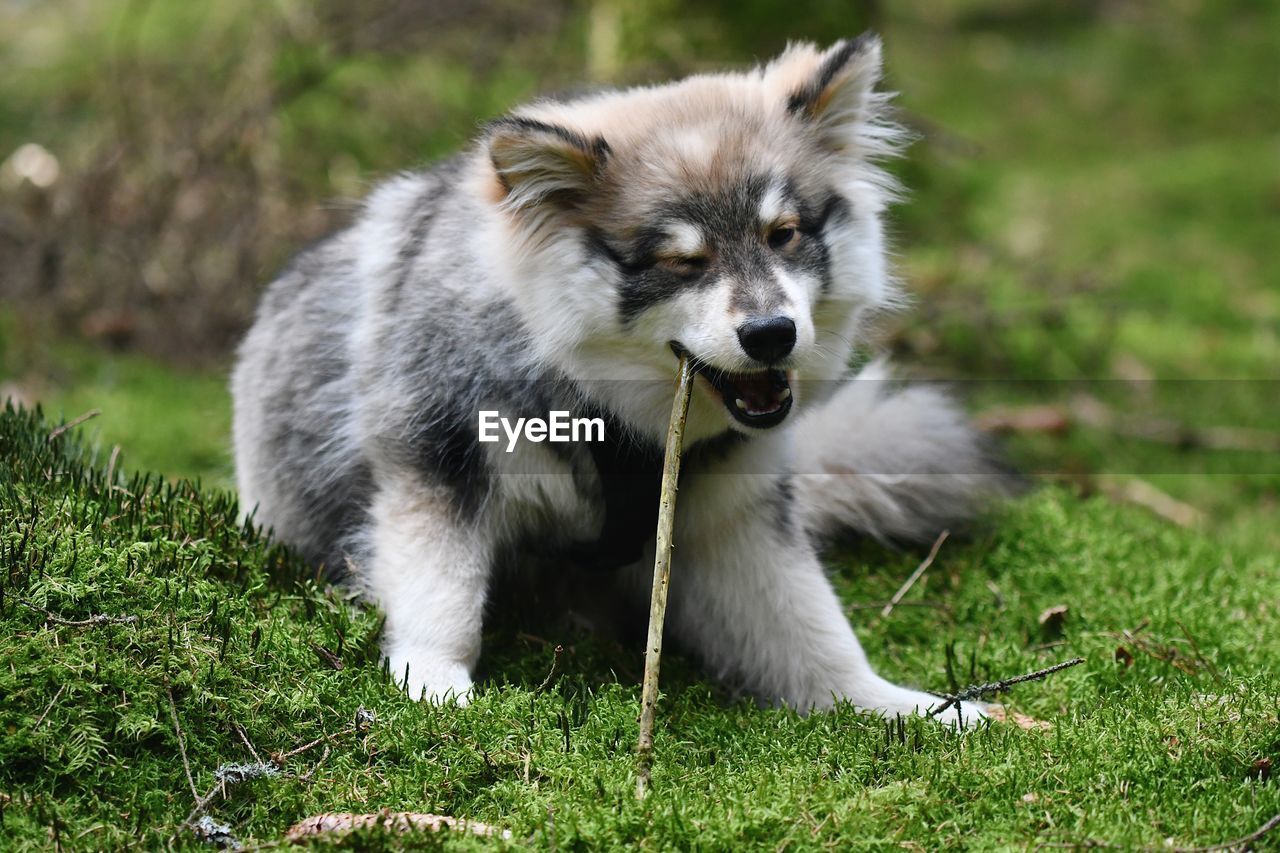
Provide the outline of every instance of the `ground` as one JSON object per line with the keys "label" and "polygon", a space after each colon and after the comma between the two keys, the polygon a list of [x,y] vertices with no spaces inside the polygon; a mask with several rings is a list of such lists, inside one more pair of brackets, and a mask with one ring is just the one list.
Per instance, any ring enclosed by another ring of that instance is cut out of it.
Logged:
{"label": "ground", "polygon": [[[887,618],[877,614],[922,555],[862,546],[835,560],[834,577],[877,667],[895,677],[943,693],[1082,656],[1085,664],[1012,690],[1003,700],[1014,710],[1051,724],[1045,731],[998,723],[959,735],[924,720],[884,721],[847,708],[803,718],[788,710],[762,709],[704,682],[691,662],[677,654],[665,666],[652,795],[641,804],[633,795],[640,652],[548,626],[544,637],[497,624],[487,633],[482,691],[468,709],[428,706],[406,698],[378,661],[378,616],[313,578],[284,551],[236,524],[230,495],[136,475],[109,486],[102,465],[85,467],[68,432],[50,441],[51,425],[11,411],[0,420],[5,472],[0,667],[0,790],[6,846],[40,848],[57,839],[76,847],[193,845],[183,826],[199,797],[217,791],[207,811],[242,841],[268,842],[307,815],[333,811],[417,810],[480,820],[511,831],[517,844],[597,848],[634,843],[657,847],[938,845],[982,848],[1031,846],[1042,842],[1194,845],[1240,837],[1280,811],[1280,793],[1270,769],[1280,758],[1280,684],[1273,663],[1280,654],[1280,558],[1238,550],[1133,510],[1047,488],[1015,505],[985,534],[967,543],[947,540],[924,578]],[[278,774],[218,790],[218,767],[290,753],[323,736],[329,739],[280,762]],[[1040,624],[1041,612],[1065,605],[1062,623]]]}
{"label": "ground", "polygon": [[[276,775],[219,788],[206,810],[245,843],[273,842],[295,821],[320,811],[414,809],[486,821],[537,847],[687,846],[1028,848],[1043,844],[1194,847],[1244,837],[1280,811],[1280,594],[1280,451],[1280,252],[1280,147],[1280,6],[1269,3],[969,0],[893,4],[879,15],[891,84],[920,140],[895,167],[912,193],[893,216],[899,268],[915,300],[880,342],[915,374],[953,379],[974,415],[1003,434],[1010,457],[1037,485],[967,539],[949,538],[922,579],[887,618],[879,612],[927,552],[847,542],[827,555],[833,576],[875,664],[892,678],[940,693],[1083,656],[1084,664],[1011,690],[1002,700],[1052,729],[991,725],[958,737],[924,721],[884,722],[845,709],[809,718],[757,707],[710,684],[678,649],[664,662],[653,794],[642,804],[632,797],[640,650],[548,626],[493,624],[485,639],[481,695],[467,710],[427,707],[403,697],[377,657],[378,616],[313,578],[287,553],[234,522],[225,347],[182,358],[204,315],[181,317],[175,342],[105,340],[74,311],[101,271],[150,282],[135,315],[173,302],[153,276],[188,259],[207,283],[225,266],[213,252],[253,198],[263,222],[231,307],[244,306],[287,253],[342,216],[326,197],[358,194],[366,180],[456,147],[478,120],[541,88],[532,49],[505,57],[495,79],[439,64],[443,54],[308,50],[305,5],[220,4],[208,21],[183,7],[104,1],[79,19],[52,5],[0,9],[25,40],[0,40],[0,127],[10,139],[39,141],[60,157],[65,182],[102,191],[101,161],[119,170],[114,219],[87,223],[0,178],[0,249],[25,210],[54,211],[27,231],[62,246],[71,296],[47,312],[0,306],[0,391],[43,405],[46,416],[5,413],[0,432],[0,847],[197,846],[183,825],[223,764],[287,754]],[[227,111],[223,86],[193,86],[203,61],[218,74],[280,77],[292,95],[235,115],[249,128],[224,151],[200,153],[193,181],[163,170],[171,140],[206,139],[180,123]],[[652,36],[623,57],[662,55],[660,73],[751,58],[653,0]],[[156,197],[195,218],[160,218],[163,240],[134,206]],[[136,109],[102,109],[130,73],[146,79]],[[280,43],[290,49],[272,58],[216,65],[211,58]],[[148,117],[108,158],[98,143],[131,117]],[[144,16],[130,62],[116,61],[126,18]],[[554,82],[581,75],[571,51],[561,50]],[[849,34],[814,19],[797,30],[827,40]],[[57,424],[94,410],[102,413],[50,441]],[[192,58],[192,70],[169,74],[171,58]]]}

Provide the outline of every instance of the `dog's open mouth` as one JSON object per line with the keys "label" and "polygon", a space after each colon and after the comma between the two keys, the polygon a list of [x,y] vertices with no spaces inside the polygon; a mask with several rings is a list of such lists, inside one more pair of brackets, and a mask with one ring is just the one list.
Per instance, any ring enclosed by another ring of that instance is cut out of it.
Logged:
{"label": "dog's open mouth", "polygon": [[[741,424],[755,428],[766,429],[779,425],[788,415],[793,402],[790,384],[785,371],[773,368],[749,372],[733,373],[714,368],[702,362],[695,356],[690,356],[695,372],[703,377],[719,395],[731,416]],[[671,347],[678,355],[687,352],[674,342]]]}

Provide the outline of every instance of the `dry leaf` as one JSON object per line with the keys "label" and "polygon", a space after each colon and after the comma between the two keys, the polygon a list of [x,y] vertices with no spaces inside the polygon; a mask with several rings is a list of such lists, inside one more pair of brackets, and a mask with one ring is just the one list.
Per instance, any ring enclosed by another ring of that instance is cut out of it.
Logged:
{"label": "dry leaf", "polygon": [[1036,730],[1047,731],[1052,729],[1052,724],[1046,721],[1039,720],[1018,712],[1010,710],[1001,705],[990,705],[987,709],[989,717],[999,722],[1010,722],[1025,730]]}
{"label": "dry leaf", "polygon": [[1062,631],[1069,608],[1067,604],[1060,604],[1046,609],[1039,615],[1038,620],[1043,636],[1047,639],[1055,638],[1061,635]]}
{"label": "dry leaf", "polygon": [[996,407],[981,413],[975,419],[975,425],[981,430],[1000,433],[1064,433],[1071,427],[1070,415],[1060,406],[1046,405],[1019,407]]}

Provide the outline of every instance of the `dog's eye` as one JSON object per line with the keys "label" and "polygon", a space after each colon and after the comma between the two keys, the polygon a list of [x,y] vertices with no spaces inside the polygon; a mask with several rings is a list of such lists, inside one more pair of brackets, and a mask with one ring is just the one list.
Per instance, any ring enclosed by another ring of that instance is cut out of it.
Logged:
{"label": "dog's eye", "polygon": [[785,249],[795,242],[798,235],[798,231],[794,226],[784,225],[773,228],[767,236],[767,240],[770,247],[776,250]]}
{"label": "dog's eye", "polygon": [[702,256],[678,256],[674,257],[662,257],[657,260],[657,266],[667,271],[684,278],[694,278],[700,276],[706,269],[708,265],[707,257]]}

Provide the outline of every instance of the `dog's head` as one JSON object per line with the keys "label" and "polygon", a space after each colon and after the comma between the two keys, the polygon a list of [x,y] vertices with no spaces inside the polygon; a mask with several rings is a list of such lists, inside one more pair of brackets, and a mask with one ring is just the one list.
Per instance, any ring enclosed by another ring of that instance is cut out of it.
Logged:
{"label": "dog's head", "polygon": [[[895,150],[901,134],[885,115],[887,96],[874,90],[880,74],[880,43],[867,35],[820,51],[810,45],[795,45],[769,64],[745,73],[695,76],[673,84],[537,102],[491,124],[483,141],[492,198],[510,232],[502,260],[511,267],[517,299],[543,353],[577,379],[670,379],[678,353],[690,355],[700,374],[702,420],[747,431],[769,429],[786,421],[793,408],[796,378],[833,378],[842,373],[866,317],[894,299],[886,267],[880,216],[892,193],[892,183],[875,163]],[[666,422],[668,391],[656,411],[657,423]]]}

